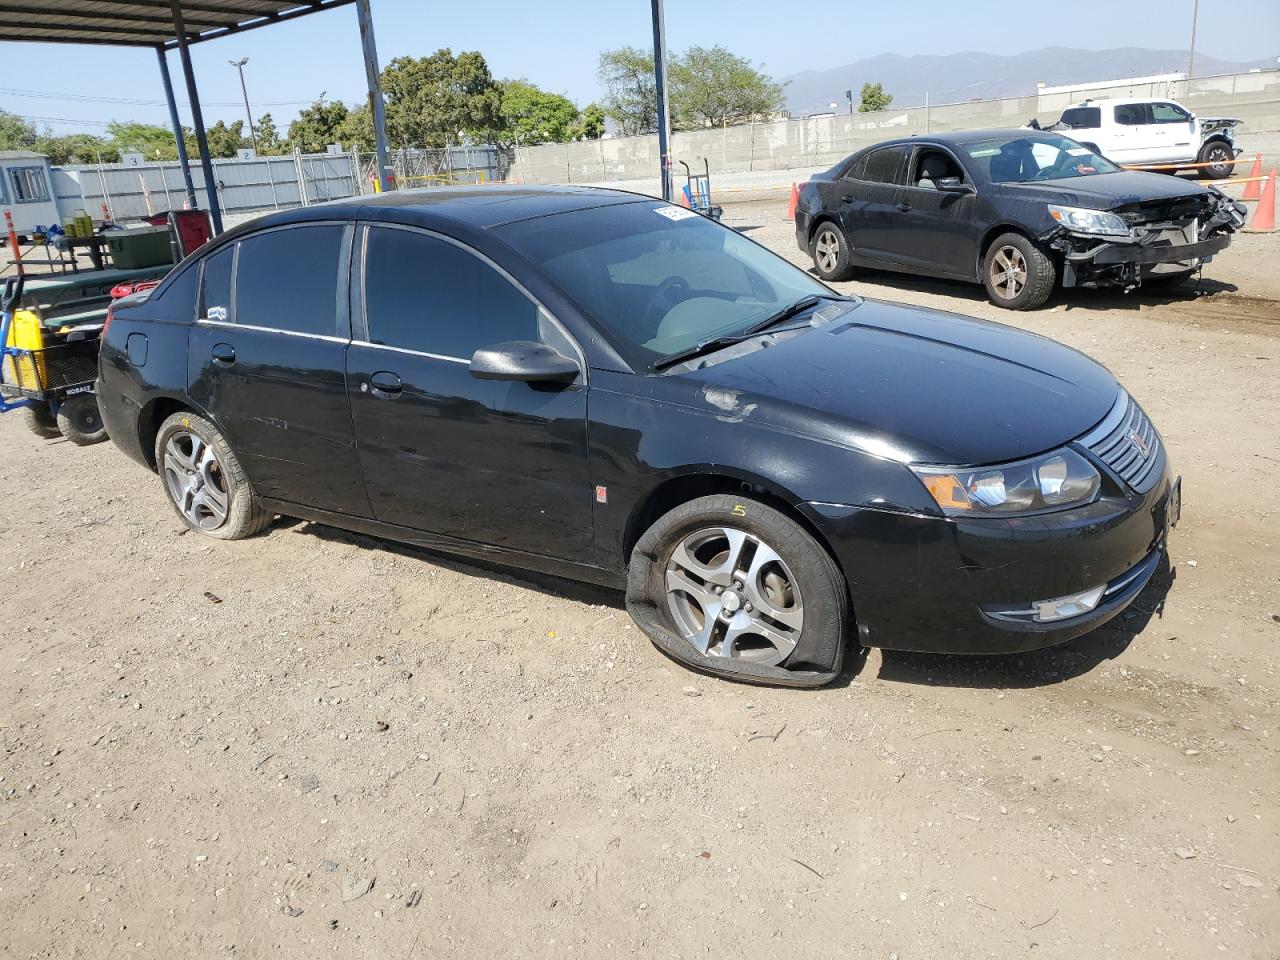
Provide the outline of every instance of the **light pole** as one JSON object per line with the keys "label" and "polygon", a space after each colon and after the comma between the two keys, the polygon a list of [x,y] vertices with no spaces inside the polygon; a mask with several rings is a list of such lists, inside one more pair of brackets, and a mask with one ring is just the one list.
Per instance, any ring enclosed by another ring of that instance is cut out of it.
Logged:
{"label": "light pole", "polygon": [[238,72],[249,125],[249,131],[255,154],[259,151],[254,123],[249,104],[243,71],[243,66],[248,63],[249,57],[244,57],[239,60],[231,61],[227,62],[236,68]]}
{"label": "light pole", "polygon": [[1193,13],[1187,74],[1187,83],[1186,92],[1188,96],[1190,92],[1190,83],[1193,73],[1195,52],[1196,32],[1198,17],[1198,0],[1193,0]]}

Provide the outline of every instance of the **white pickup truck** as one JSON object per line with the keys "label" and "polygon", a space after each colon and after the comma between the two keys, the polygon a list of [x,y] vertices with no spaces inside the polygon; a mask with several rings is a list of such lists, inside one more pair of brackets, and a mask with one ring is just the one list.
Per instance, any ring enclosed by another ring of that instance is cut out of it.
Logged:
{"label": "white pickup truck", "polygon": [[1058,122],[1047,129],[1062,133],[1121,165],[1209,164],[1200,170],[1203,177],[1218,179],[1229,177],[1240,150],[1234,144],[1234,129],[1241,121],[1230,118],[1200,118],[1177,102],[1155,99],[1088,99],[1064,109]]}

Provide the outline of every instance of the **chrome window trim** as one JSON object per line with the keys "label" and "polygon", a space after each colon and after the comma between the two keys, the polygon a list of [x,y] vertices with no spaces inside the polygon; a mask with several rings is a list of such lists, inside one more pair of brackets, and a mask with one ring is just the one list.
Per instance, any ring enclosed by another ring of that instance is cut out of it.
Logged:
{"label": "chrome window trim", "polygon": [[254,325],[239,324],[232,321],[222,321],[200,318],[194,322],[201,326],[277,334],[285,336],[345,344],[351,342],[348,338],[334,335],[313,334]]}
{"label": "chrome window trim", "polygon": [[408,355],[417,356],[469,366],[471,361],[467,359],[415,350],[376,343],[365,340],[352,340],[351,342],[356,345]]}
{"label": "chrome window trim", "polygon": [[368,237],[370,229],[377,228],[398,230],[422,235],[448,243],[479,259],[502,277],[536,307],[540,316],[548,319],[574,351],[581,371],[581,381],[585,384],[588,377],[588,366],[585,355],[578,341],[558,318],[534,295],[502,266],[484,253],[453,237],[428,228],[377,220],[362,220],[359,225],[363,228],[360,244],[360,294],[359,315],[364,339],[357,339],[353,324],[353,342],[414,355],[470,364],[470,358],[460,358],[380,344],[369,340],[370,330],[368,322],[366,295]]}

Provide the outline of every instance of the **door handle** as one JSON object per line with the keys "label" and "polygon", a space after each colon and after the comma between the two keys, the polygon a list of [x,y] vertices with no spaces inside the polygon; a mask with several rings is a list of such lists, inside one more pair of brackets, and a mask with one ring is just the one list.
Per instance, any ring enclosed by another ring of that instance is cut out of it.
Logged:
{"label": "door handle", "polygon": [[841,198],[843,202],[850,203],[856,201],[856,196],[852,194],[844,194]]}
{"label": "door handle", "polygon": [[901,202],[896,205],[896,209],[903,213],[910,212],[912,209],[911,203],[906,202]]}
{"label": "door handle", "polygon": [[400,377],[392,372],[381,371],[373,374],[370,378],[369,387],[373,395],[380,399],[395,399],[403,393],[403,385]]}
{"label": "door handle", "polygon": [[236,358],[234,347],[226,343],[218,343],[213,346],[211,354],[214,361],[221,364],[230,365],[234,363]]}

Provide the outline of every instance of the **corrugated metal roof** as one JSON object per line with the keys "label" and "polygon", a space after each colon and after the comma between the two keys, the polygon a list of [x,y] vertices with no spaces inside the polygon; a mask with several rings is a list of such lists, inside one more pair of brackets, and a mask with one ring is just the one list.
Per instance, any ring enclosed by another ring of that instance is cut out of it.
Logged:
{"label": "corrugated metal roof", "polygon": [[[170,0],[0,0],[0,40],[27,42],[80,43],[137,46],[173,46],[177,42]],[[195,43],[349,4],[351,0],[182,0],[180,4],[188,43]]]}

